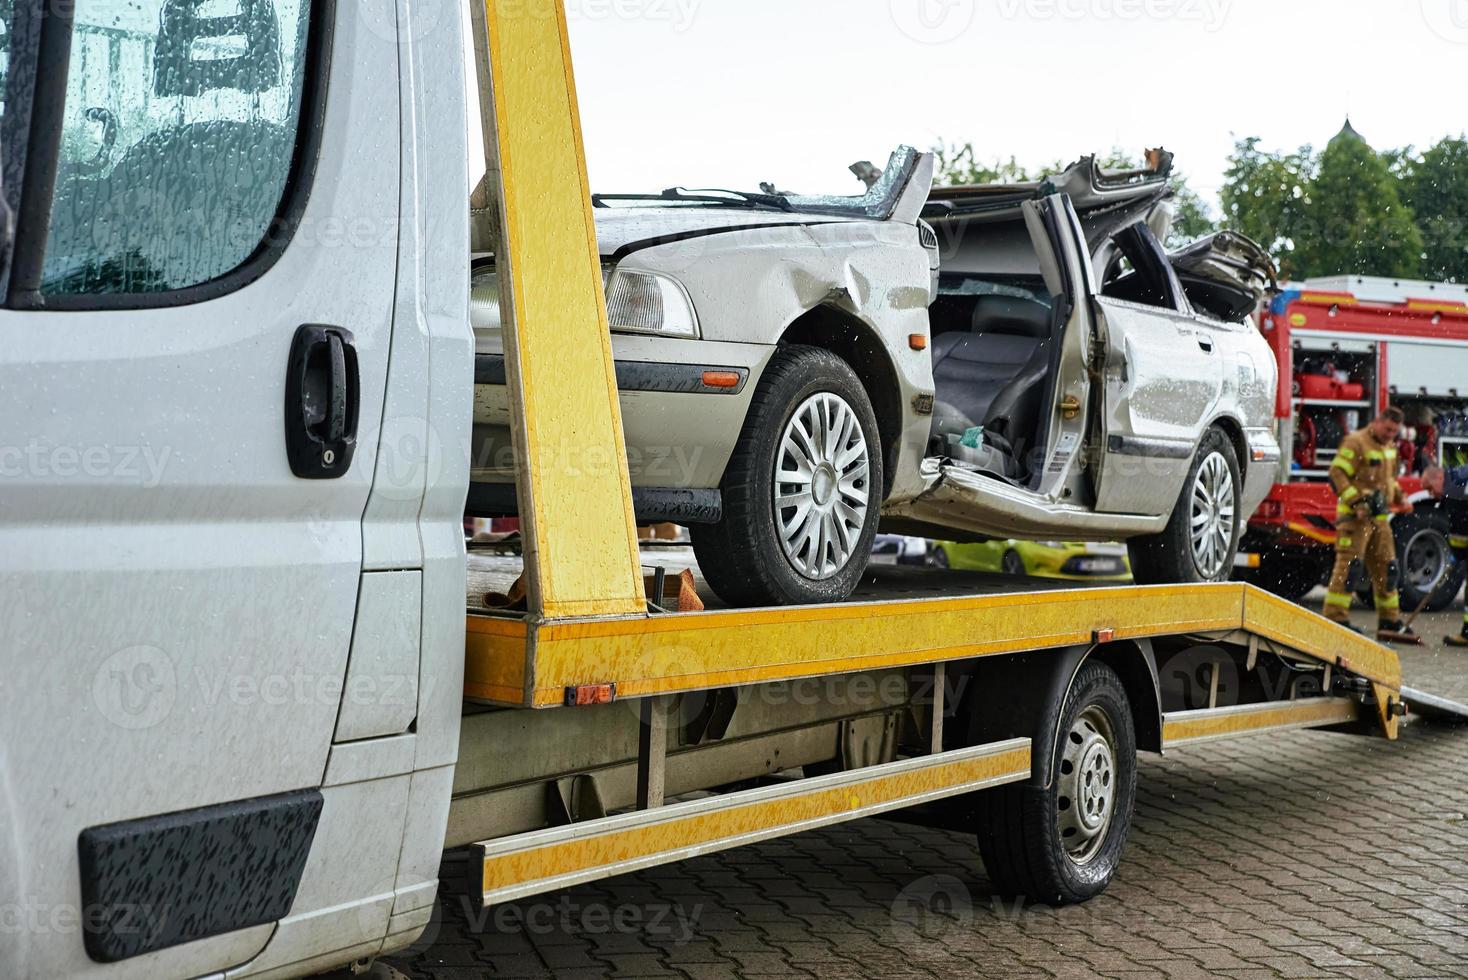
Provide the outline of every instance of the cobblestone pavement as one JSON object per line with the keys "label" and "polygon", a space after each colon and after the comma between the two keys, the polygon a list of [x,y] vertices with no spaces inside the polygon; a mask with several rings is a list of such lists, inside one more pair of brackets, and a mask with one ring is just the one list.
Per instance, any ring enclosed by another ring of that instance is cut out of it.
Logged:
{"label": "cobblestone pavement", "polygon": [[[1056,910],[995,898],[969,835],[885,820],[868,820],[718,854],[516,903],[479,915],[462,892],[447,891],[425,940],[391,965],[422,980],[468,980],[480,977],[1029,977],[1468,977],[1468,731],[1416,724],[1396,744],[1335,734],[1299,733],[1143,757],[1135,827],[1118,880],[1107,894],[1084,907]],[[1436,647],[1402,654],[1409,685],[1468,701],[1468,655]],[[1461,611],[1427,618],[1422,633],[1434,643],[1461,627]]]}

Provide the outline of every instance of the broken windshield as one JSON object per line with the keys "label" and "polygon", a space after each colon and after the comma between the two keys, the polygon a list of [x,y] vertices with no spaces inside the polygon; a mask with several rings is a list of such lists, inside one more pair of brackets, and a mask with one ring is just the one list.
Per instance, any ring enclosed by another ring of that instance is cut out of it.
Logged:
{"label": "broken windshield", "polygon": [[785,194],[792,207],[798,211],[825,213],[863,217],[885,221],[892,216],[912,176],[919,157],[918,151],[908,145],[897,149],[891,156],[887,168],[873,175],[874,181],[864,196],[815,195]]}

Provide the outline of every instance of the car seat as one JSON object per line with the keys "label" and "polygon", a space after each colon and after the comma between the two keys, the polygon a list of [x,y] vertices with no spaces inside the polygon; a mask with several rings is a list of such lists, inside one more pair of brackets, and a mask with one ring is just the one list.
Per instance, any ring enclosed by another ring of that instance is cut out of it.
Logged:
{"label": "car seat", "polygon": [[1025,447],[1019,444],[1033,437],[1040,418],[1050,366],[1053,337],[1050,308],[1038,301],[1002,296],[983,296],[975,303],[971,330],[939,334],[933,346],[933,367],[936,391],[933,437],[945,453],[951,437],[961,438],[970,428],[983,427],[987,443],[1000,447],[1016,463]]}

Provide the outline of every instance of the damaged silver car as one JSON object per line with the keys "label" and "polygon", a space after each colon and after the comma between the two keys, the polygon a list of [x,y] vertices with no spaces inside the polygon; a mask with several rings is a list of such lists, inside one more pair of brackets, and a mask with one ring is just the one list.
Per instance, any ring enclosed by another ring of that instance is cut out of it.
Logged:
{"label": "damaged silver car", "polygon": [[[1276,379],[1273,359],[1247,317],[1274,286],[1274,266],[1259,246],[1229,233],[1169,255],[1161,245],[1171,220],[1170,155],[1156,151],[1143,171],[1107,173],[1089,158],[1038,184],[932,189],[933,158],[904,147],[883,171],[854,167],[870,186],[862,198],[674,190],[657,195],[604,195],[594,198],[637,519],[689,524],[700,567],[720,598],[734,606],[826,602],[848,598],[866,567],[877,528],[953,540],[1026,537],[1129,541],[1137,580],[1144,582],[1222,581],[1231,575],[1241,525],[1268,491],[1279,452],[1271,427]],[[496,272],[488,257],[476,264],[473,305],[478,357],[472,512],[482,517],[516,513]]]}

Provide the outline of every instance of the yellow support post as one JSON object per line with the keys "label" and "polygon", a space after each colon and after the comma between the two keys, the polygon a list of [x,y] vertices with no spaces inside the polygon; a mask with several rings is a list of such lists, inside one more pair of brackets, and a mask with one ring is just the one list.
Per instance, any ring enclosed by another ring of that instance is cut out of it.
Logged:
{"label": "yellow support post", "polygon": [[524,524],[527,585],[532,617],[551,620],[578,617],[646,615],[628,470],[564,7],[561,0],[485,0],[489,55],[493,70],[493,145],[487,149],[498,169],[501,241],[498,255],[521,517]]}

